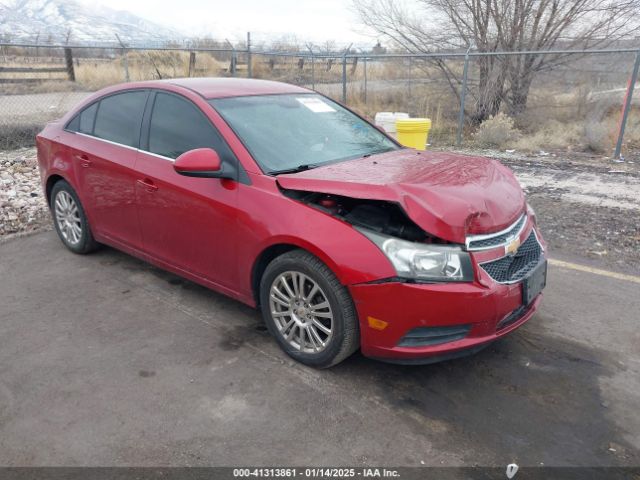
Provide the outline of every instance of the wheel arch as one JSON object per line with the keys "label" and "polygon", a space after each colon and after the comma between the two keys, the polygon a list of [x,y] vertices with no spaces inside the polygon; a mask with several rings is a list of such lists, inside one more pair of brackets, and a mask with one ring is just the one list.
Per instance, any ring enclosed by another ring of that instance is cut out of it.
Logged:
{"label": "wheel arch", "polygon": [[68,181],[66,178],[61,175],[57,174],[52,174],[46,179],[45,190],[46,200],[49,206],[51,206],[51,195],[54,185],[61,180]]}
{"label": "wheel arch", "polygon": [[298,240],[288,239],[289,240],[271,244],[263,249],[257,257],[252,267],[251,274],[251,292],[256,305],[260,307],[260,282],[263,274],[270,262],[276,258],[292,250],[302,250],[307,252],[316,257],[326,265],[336,276],[341,283],[345,284],[344,278],[342,273],[335,262],[324,252],[302,240]]}

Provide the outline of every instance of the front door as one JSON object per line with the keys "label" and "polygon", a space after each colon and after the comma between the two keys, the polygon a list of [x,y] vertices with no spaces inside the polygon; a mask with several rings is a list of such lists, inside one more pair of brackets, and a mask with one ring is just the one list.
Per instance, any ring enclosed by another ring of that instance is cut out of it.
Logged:
{"label": "front door", "polygon": [[145,251],[156,259],[224,287],[236,291],[237,279],[236,271],[237,203],[238,187],[236,181],[210,178],[196,178],[183,176],[175,172],[172,162],[183,152],[197,148],[208,147],[217,151],[223,162],[237,162],[231,151],[214,127],[199,108],[189,100],[173,93],[158,92],[151,98],[143,128],[148,130],[142,135],[144,144],[136,161],[137,180],[136,191],[139,218]]}

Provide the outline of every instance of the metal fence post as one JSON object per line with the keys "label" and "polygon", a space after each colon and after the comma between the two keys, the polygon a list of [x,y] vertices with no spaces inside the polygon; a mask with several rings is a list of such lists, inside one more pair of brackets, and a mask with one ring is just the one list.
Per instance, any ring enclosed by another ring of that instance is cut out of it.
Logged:
{"label": "metal fence post", "polygon": [[347,71],[347,61],[346,50],[343,55],[342,68],[342,101],[345,105],[346,103],[347,91],[346,87]]}
{"label": "metal fence post", "polygon": [[413,106],[414,104],[412,101],[412,78],[413,58],[409,56],[408,62],[409,68],[408,66],[407,85],[407,95],[405,96],[406,102],[405,100],[406,110],[409,111],[409,106]]}
{"label": "metal fence post", "polygon": [[367,58],[365,55],[364,59],[364,63],[363,65],[364,71],[364,96],[363,100],[366,105],[367,101]]}
{"label": "metal fence post", "polygon": [[237,53],[234,46],[233,45],[228,39],[224,39],[229,46],[231,50],[231,58],[229,67],[229,71],[232,77],[236,77],[237,61]]}
{"label": "metal fence post", "polygon": [[125,81],[127,82],[131,81],[130,80],[128,65],[128,60],[126,46],[121,40],[119,36],[117,34],[115,35],[118,41],[122,48],[122,60],[123,66],[125,73]]}
{"label": "metal fence post", "polygon": [[237,72],[237,55],[235,49],[232,53],[231,68],[231,73],[233,77],[235,77]]}
{"label": "metal fence post", "polygon": [[250,32],[247,32],[247,76],[248,78],[252,78],[252,65],[251,46],[251,39]]}
{"label": "metal fence post", "polygon": [[636,57],[631,77],[629,79],[627,91],[621,114],[621,119],[619,129],[618,137],[613,158],[618,159],[620,158],[624,134],[629,112],[631,106],[635,85],[640,67],[640,50],[637,50]]}
{"label": "metal fence post", "polygon": [[311,58],[311,78],[312,90],[315,90],[315,60],[313,51],[310,44],[307,44],[307,49],[309,50]]}
{"label": "metal fence post", "polygon": [[462,142],[462,138],[464,125],[465,113],[465,103],[467,86],[468,74],[469,55],[471,48],[470,46],[466,52],[464,59],[463,76],[462,87],[460,97],[460,107],[458,123],[456,137],[456,146],[460,146]]}

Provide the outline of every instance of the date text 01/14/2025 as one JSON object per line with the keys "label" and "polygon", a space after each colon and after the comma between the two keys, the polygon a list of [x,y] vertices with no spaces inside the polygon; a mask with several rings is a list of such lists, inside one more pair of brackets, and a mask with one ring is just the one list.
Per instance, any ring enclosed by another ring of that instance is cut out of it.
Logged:
{"label": "date text 01/14/2025", "polygon": [[317,467],[300,469],[292,468],[238,468],[233,470],[233,478],[263,477],[268,478],[293,478],[297,477],[312,478],[354,478],[358,477],[369,478],[387,478],[400,477],[397,470],[382,468],[364,468],[360,469],[350,468],[339,468]]}

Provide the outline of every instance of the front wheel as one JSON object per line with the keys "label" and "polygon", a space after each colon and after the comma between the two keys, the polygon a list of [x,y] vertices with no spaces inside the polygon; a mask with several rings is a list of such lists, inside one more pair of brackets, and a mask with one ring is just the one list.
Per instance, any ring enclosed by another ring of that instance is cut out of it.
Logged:
{"label": "front wheel", "polygon": [[325,368],[335,365],[350,356],[359,347],[359,332],[357,316],[349,293],[327,266],[317,258],[309,253],[301,250],[294,250],[274,259],[268,266],[261,280],[260,295],[262,313],[268,328],[283,350],[294,359],[309,366]]}

